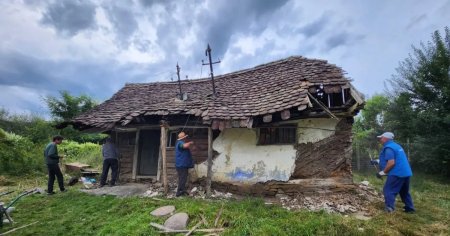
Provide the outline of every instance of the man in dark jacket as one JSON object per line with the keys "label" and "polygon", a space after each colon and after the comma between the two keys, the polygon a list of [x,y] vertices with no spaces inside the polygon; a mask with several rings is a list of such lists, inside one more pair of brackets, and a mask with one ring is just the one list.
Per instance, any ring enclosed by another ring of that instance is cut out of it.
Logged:
{"label": "man in dark jacket", "polygon": [[387,178],[383,190],[385,201],[385,212],[393,212],[395,208],[395,199],[398,193],[399,194],[404,204],[404,211],[410,213],[415,212],[415,210],[411,196],[409,192],[410,186],[410,178],[412,175],[412,171],[405,153],[402,147],[394,141],[394,134],[390,132],[386,132],[378,137],[383,147],[380,153],[379,160],[379,166],[381,171],[377,173],[377,177],[380,178],[387,175]]}
{"label": "man in dark jacket", "polygon": [[194,166],[192,155],[190,151],[190,146],[194,143],[193,141],[185,142],[185,140],[188,136],[183,132],[178,133],[178,140],[175,145],[175,163],[176,169],[178,176],[178,186],[176,196],[189,195],[186,191],[186,185],[188,174],[189,168],[193,168]]}
{"label": "man in dark jacket", "polygon": [[101,179],[100,183],[100,187],[103,187],[106,183],[107,178],[109,170],[110,167],[112,172],[111,176],[111,179],[109,185],[110,187],[114,186],[117,180],[118,174],[118,163],[119,153],[116,147],[111,138],[107,138],[102,146],[103,165]]}
{"label": "man in dark jacket", "polygon": [[59,159],[63,158],[64,157],[58,155],[57,145],[61,144],[63,140],[62,136],[57,135],[53,137],[52,142],[47,145],[44,151],[45,160],[48,170],[48,177],[49,175],[47,192],[50,196],[51,195],[56,193],[53,191],[54,180],[55,182],[55,176],[56,176],[61,193],[67,191],[65,190],[63,176],[59,167]]}

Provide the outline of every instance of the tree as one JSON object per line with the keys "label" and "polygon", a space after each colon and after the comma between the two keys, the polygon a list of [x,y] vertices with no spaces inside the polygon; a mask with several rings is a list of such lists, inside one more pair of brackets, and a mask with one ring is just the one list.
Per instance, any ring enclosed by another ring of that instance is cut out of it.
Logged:
{"label": "tree", "polygon": [[89,110],[93,108],[97,103],[90,97],[85,95],[77,96],[70,95],[68,91],[60,91],[60,98],[55,97],[51,96],[47,96],[44,100],[46,102],[53,117],[60,121],[68,121],[80,114]]}
{"label": "tree", "polygon": [[[62,122],[69,121],[75,117],[93,108],[97,103],[90,97],[86,95],[76,96],[71,95],[68,91],[60,91],[60,98],[49,96],[44,99],[54,119],[56,119],[52,122],[56,124],[53,125],[56,126]],[[70,125],[64,128],[59,131],[60,134],[66,138],[75,141],[84,143],[85,142],[92,142],[97,143],[105,137],[105,135],[97,134],[85,134],[75,129]]]}
{"label": "tree", "polygon": [[412,160],[416,165],[420,165],[422,169],[429,172],[450,175],[450,30],[446,26],[444,38],[437,30],[433,33],[432,40],[426,43],[421,43],[419,47],[413,47],[413,53],[401,63],[397,70],[397,74],[391,79],[393,100],[391,110],[390,124],[403,132],[405,136],[413,138],[412,146],[414,151]]}
{"label": "tree", "polygon": [[369,161],[369,156],[376,159],[376,155],[379,150],[378,139],[375,137],[385,130],[385,116],[387,112],[389,105],[389,100],[386,96],[382,95],[375,95],[367,100],[364,108],[356,119],[353,128],[354,137],[353,140],[353,146],[354,154],[362,157],[364,161]]}

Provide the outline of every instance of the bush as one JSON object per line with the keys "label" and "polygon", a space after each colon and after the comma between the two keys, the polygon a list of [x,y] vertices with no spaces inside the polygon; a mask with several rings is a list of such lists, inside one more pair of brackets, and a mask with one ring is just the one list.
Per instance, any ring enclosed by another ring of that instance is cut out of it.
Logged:
{"label": "bush", "polygon": [[44,162],[43,151],[41,147],[35,144],[28,139],[24,137],[10,133],[5,132],[3,129],[0,129],[0,168],[1,172],[13,175],[17,175],[40,172],[44,171]]}
{"label": "bush", "polygon": [[63,161],[66,163],[75,162],[79,162],[90,165],[93,167],[99,167],[102,163],[101,146],[97,144],[86,142],[88,143],[80,143],[73,141],[68,140],[64,140],[62,144],[58,146],[59,155],[64,155],[67,157]]}

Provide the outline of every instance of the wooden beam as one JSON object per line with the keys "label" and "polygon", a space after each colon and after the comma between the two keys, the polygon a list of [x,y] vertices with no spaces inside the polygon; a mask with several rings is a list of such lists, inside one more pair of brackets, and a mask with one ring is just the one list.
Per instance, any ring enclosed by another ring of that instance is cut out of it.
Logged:
{"label": "wooden beam", "polygon": [[284,110],[281,112],[281,116],[282,120],[286,120],[290,118],[290,111],[288,110]]}
{"label": "wooden beam", "polygon": [[207,172],[206,189],[206,193],[207,197],[210,197],[211,195],[211,188],[212,170],[212,165],[213,147],[212,149],[213,135],[212,128],[208,128],[208,154],[207,165],[208,163]]}
{"label": "wooden beam", "polygon": [[167,196],[168,190],[167,171],[166,149],[166,132],[167,134],[166,124],[163,122],[161,122],[161,133],[160,148],[162,159],[162,169],[164,192]]}
{"label": "wooden beam", "polygon": [[308,96],[318,105],[332,118],[334,119],[338,119],[327,107],[315,98],[314,98],[312,94],[308,92]]}
{"label": "wooden beam", "polygon": [[135,146],[133,158],[133,162],[132,177],[133,180],[136,180],[137,172],[138,155],[139,151],[139,142],[140,130],[138,129],[137,128],[135,142]]}
{"label": "wooden beam", "polygon": [[268,123],[272,121],[272,114],[267,114],[269,115],[264,115],[263,117],[263,121],[264,123]]}

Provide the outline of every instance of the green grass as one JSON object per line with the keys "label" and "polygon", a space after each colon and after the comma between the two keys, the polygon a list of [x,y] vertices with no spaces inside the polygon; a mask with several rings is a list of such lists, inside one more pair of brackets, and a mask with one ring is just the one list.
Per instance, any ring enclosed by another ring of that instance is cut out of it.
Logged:
{"label": "green grass", "polygon": [[[157,231],[149,225],[150,221],[163,224],[165,218],[152,217],[149,212],[160,206],[171,204],[176,206],[177,212],[187,212],[190,217],[189,228],[201,220],[200,214],[204,214],[211,228],[220,207],[224,208],[219,224],[227,229],[222,235],[449,235],[450,189],[449,185],[427,176],[414,176],[412,184],[412,192],[418,212],[414,214],[405,214],[399,211],[392,214],[381,213],[383,206],[379,204],[372,206],[377,215],[368,221],[364,221],[336,214],[328,214],[324,212],[288,211],[277,206],[265,205],[263,199],[253,198],[248,198],[238,201],[215,201],[186,198],[159,201],[148,198],[131,197],[127,198],[117,198],[109,196],[92,196],[80,192],[75,188],[70,189],[68,193],[58,193],[52,196],[38,195],[28,196],[22,199],[16,204],[17,210],[13,215],[16,224],[12,226],[8,225],[0,229],[0,233],[16,227],[38,221],[35,225],[19,230],[10,235],[158,235]],[[27,177],[13,179],[0,177],[0,193],[9,189],[25,189],[35,185],[45,186],[45,178],[40,177],[36,178]],[[354,182],[367,179],[379,188],[384,184],[378,179],[361,175],[357,175]],[[3,196],[0,200],[10,201]]]}

